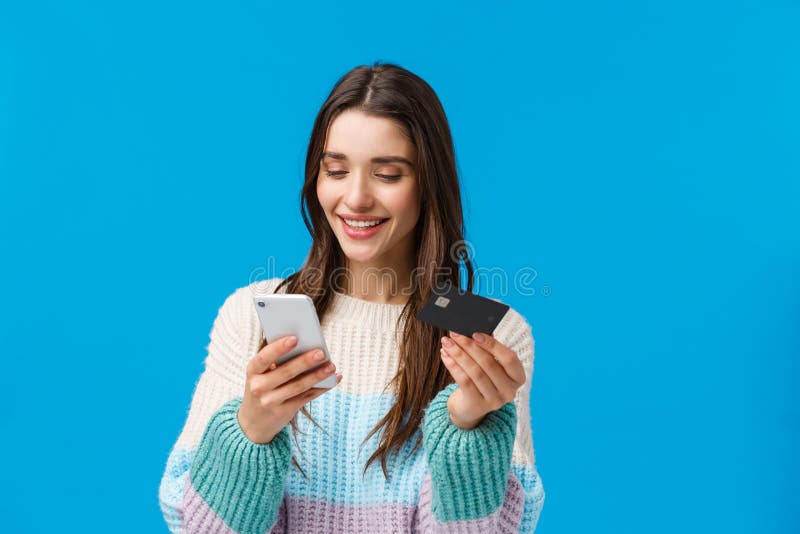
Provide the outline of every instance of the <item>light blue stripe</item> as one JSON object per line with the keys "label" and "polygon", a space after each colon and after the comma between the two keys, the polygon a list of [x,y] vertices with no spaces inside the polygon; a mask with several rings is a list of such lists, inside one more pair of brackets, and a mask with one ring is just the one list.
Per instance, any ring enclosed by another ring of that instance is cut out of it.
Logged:
{"label": "light blue stripe", "polygon": [[182,513],[182,504],[188,472],[196,453],[197,448],[184,448],[175,446],[169,455],[159,488],[159,501],[163,516],[171,533],[179,533],[181,529],[183,520]]}
{"label": "light blue stripe", "polygon": [[[361,476],[364,464],[377,445],[379,437],[373,436],[359,452],[360,442],[394,403],[394,396],[389,394],[357,395],[339,392],[335,389],[312,401],[311,414],[320,425],[331,433],[340,418],[333,416],[343,413],[341,435],[337,440],[320,431],[303,414],[298,414],[300,450],[291,438],[292,453],[309,476],[310,482],[292,465],[285,486],[287,496],[321,499],[340,504],[374,504],[385,503],[416,507],[428,465],[422,447],[406,462],[401,461],[413,446],[416,435],[404,445],[400,457],[391,455],[386,465],[391,477],[386,483],[379,461],[374,462],[367,472],[365,480]],[[170,453],[160,491],[161,501],[175,507],[183,497],[185,478],[197,449],[177,448]],[[544,498],[542,483],[534,466],[511,464],[525,491],[524,513],[521,532],[533,532]],[[392,476],[399,462],[403,464],[400,476]],[[173,515],[162,505],[168,524]]]}
{"label": "light blue stripe", "polygon": [[514,473],[520,481],[523,487],[525,495],[523,516],[520,528],[520,534],[529,534],[534,532],[545,498],[544,490],[541,478],[536,470],[535,466],[524,464],[512,464],[512,469]]}
{"label": "light blue stripe", "polygon": [[[379,438],[374,434],[360,451],[360,443],[395,402],[394,394],[355,395],[334,389],[315,399],[311,405],[311,414],[319,425],[331,433],[339,425],[337,437],[329,437],[318,429],[303,414],[298,414],[298,439],[300,448],[291,440],[292,452],[310,479],[306,480],[296,467],[291,466],[286,488],[287,496],[322,499],[339,504],[366,504],[391,503],[416,507],[428,466],[422,445],[407,461],[403,460],[413,446],[419,431],[403,445],[400,456],[393,454],[387,460],[387,469],[391,477],[386,482],[378,459],[371,465],[363,479],[361,474],[366,461],[377,446]],[[525,491],[525,519],[530,523],[534,522],[532,514],[537,514],[543,498],[539,479],[534,466],[512,464]],[[400,473],[395,475],[397,465],[401,465]]]}
{"label": "light blue stripe", "polygon": [[296,467],[292,466],[287,481],[287,495],[294,497],[325,499],[329,502],[340,504],[366,504],[393,503],[410,506],[416,506],[427,466],[422,444],[406,462],[405,457],[412,449],[419,431],[402,447],[399,456],[393,453],[387,460],[387,470],[391,478],[386,482],[379,460],[374,461],[363,478],[362,473],[366,461],[378,445],[379,437],[375,435],[360,449],[361,442],[395,402],[394,394],[353,395],[334,389],[315,399],[311,405],[311,414],[320,426],[331,433],[330,437],[318,429],[302,414],[298,414],[298,427],[304,434],[298,433],[299,449],[292,438],[292,453],[310,479],[306,480]]}

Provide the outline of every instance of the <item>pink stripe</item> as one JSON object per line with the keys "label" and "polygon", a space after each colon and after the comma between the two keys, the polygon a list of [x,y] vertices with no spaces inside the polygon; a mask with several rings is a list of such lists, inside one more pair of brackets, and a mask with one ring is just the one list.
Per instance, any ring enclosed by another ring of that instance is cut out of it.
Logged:
{"label": "pink stripe", "polygon": [[424,479],[419,502],[417,507],[386,504],[363,505],[341,504],[333,504],[324,500],[294,497],[289,497],[284,500],[288,507],[288,532],[403,532],[481,534],[494,533],[519,533],[524,504],[524,492],[521,483],[512,471],[509,476],[509,481],[504,502],[494,513],[484,518],[462,521],[442,522],[435,519],[431,512],[431,481],[429,472]]}
{"label": "pink stripe", "polygon": [[288,532],[409,532],[414,521],[415,508],[396,504],[366,504],[362,505],[342,504],[334,504],[324,500],[295,497],[287,497],[284,501],[288,507]]}
{"label": "pink stripe", "polygon": [[[327,531],[334,532],[407,532],[477,534],[495,533],[502,534],[519,532],[524,505],[524,494],[522,485],[512,470],[504,500],[499,509],[487,517],[470,520],[442,522],[434,517],[431,511],[432,492],[430,474],[424,479],[417,507],[387,504],[361,505],[334,504],[324,500],[294,497],[285,498],[280,506],[276,522],[268,533]],[[184,522],[182,531],[188,533],[201,533],[235,534],[196,492],[187,479],[184,501]]]}

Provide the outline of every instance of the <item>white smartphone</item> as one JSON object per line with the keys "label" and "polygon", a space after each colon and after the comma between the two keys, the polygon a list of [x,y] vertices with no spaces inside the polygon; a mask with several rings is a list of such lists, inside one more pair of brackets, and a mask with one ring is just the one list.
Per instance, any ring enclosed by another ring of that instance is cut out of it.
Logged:
{"label": "white smartphone", "polygon": [[[323,335],[319,320],[312,300],[309,296],[301,294],[269,294],[254,297],[254,302],[261,325],[267,342],[271,343],[284,336],[295,335],[298,341],[295,347],[276,361],[277,366],[282,363],[312,349],[319,348],[325,353],[325,360],[318,365],[323,365],[330,361],[330,356]],[[336,375],[332,374],[313,386],[319,388],[332,388],[338,384]]]}

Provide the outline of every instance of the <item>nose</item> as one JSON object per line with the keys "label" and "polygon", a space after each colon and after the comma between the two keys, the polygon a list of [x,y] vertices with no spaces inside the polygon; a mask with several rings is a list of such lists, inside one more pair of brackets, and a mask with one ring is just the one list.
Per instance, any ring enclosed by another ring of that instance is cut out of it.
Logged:
{"label": "nose", "polygon": [[344,202],[347,207],[354,211],[361,211],[371,209],[374,200],[370,188],[368,177],[363,172],[355,171],[351,173],[351,177],[346,186],[347,188],[344,194]]}

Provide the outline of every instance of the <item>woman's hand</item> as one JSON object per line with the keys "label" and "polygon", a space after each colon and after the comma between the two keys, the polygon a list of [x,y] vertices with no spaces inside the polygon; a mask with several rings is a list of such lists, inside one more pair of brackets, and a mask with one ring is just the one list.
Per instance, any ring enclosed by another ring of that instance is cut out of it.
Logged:
{"label": "woman's hand", "polygon": [[446,367],[459,386],[448,399],[448,409],[453,423],[463,429],[471,429],[478,425],[485,415],[514,400],[518,389],[524,385],[526,378],[523,365],[515,352],[486,333],[475,333],[472,338],[450,331],[448,336],[442,338],[441,356]]}
{"label": "woman's hand", "polygon": [[[330,389],[311,387],[336,371],[333,363],[329,362],[315,370],[306,373],[309,369],[319,366],[325,357],[321,349],[313,349],[297,356],[277,367],[275,362],[297,344],[296,336],[287,336],[274,341],[261,349],[248,363],[245,390],[238,414],[238,421],[245,435],[253,442],[263,444],[271,441],[304,405]],[[337,375],[337,382],[341,381],[342,375]]]}

